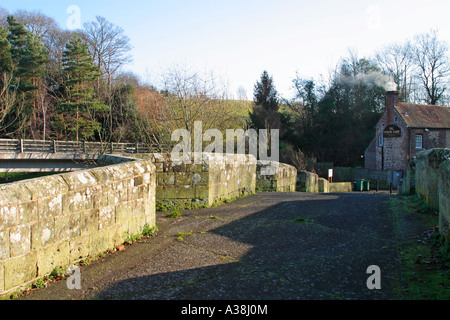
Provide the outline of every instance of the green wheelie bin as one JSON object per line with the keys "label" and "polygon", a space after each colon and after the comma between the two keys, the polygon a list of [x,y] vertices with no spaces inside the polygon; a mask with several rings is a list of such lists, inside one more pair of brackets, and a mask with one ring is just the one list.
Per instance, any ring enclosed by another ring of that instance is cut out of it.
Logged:
{"label": "green wheelie bin", "polygon": [[355,191],[363,191],[363,181],[365,180],[356,180],[355,185]]}
{"label": "green wheelie bin", "polygon": [[370,191],[370,180],[363,180],[363,191]]}

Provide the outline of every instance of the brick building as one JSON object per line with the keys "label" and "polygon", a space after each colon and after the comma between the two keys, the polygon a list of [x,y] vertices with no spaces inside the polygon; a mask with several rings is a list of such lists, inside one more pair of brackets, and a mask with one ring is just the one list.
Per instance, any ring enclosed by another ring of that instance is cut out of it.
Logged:
{"label": "brick building", "polygon": [[400,103],[398,99],[398,92],[392,91],[387,93],[386,102],[386,110],[376,125],[376,137],[367,148],[365,152],[365,165],[366,169],[380,170],[392,170],[400,172],[404,172],[410,160],[414,158],[418,152],[429,149],[438,148],[450,148],[450,107],[442,106],[412,104],[410,103]]}

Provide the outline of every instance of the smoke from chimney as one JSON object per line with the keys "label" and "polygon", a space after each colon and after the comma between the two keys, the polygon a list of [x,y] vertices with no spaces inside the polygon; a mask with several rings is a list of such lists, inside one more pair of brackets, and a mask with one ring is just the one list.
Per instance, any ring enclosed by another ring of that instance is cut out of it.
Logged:
{"label": "smoke from chimney", "polygon": [[390,91],[398,91],[398,86],[395,82],[391,81],[387,83],[384,86],[385,90],[389,92]]}
{"label": "smoke from chimney", "polygon": [[369,77],[372,78],[375,83],[379,86],[384,88],[387,92],[394,91],[398,91],[398,86],[392,79],[392,78],[386,75],[379,72],[374,72],[369,74]]}
{"label": "smoke from chimney", "polygon": [[341,81],[346,82],[354,83],[363,82],[370,82],[374,83],[378,86],[384,88],[387,92],[392,91],[398,91],[398,86],[391,77],[378,71],[374,71],[366,74],[358,74],[356,77],[352,78],[345,76],[340,78]]}

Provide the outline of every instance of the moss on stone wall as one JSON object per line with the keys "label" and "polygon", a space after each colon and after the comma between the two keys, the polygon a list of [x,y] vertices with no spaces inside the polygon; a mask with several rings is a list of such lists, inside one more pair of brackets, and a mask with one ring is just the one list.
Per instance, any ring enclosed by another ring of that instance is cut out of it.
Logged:
{"label": "moss on stone wall", "polygon": [[174,158],[172,154],[147,154],[129,155],[141,159],[147,159],[153,162],[156,168],[157,174],[156,199],[156,207],[157,211],[191,209],[208,207],[243,194],[250,194],[255,192],[256,184],[256,159],[250,155],[219,154],[203,153],[200,158],[191,157],[187,159]]}
{"label": "moss on stone wall", "polygon": [[256,189],[257,191],[268,192],[296,192],[297,170],[295,167],[286,164],[273,161],[258,161],[256,171],[257,176]]}
{"label": "moss on stone wall", "polygon": [[135,234],[141,232],[144,225],[155,226],[155,191],[156,181],[154,165],[149,161],[133,161],[116,165],[28,180],[0,186],[0,295],[49,274],[55,267],[66,267],[85,257],[94,256],[124,242],[127,234]]}
{"label": "moss on stone wall", "polygon": [[450,159],[446,159],[440,166],[440,172],[441,172],[439,180],[439,211],[440,215],[439,220],[439,225],[440,231],[449,246],[450,244],[450,190]]}
{"label": "moss on stone wall", "polygon": [[297,186],[297,190],[301,192],[308,192],[315,193],[319,192],[319,179],[318,175],[310,172],[304,171],[299,171],[298,173]]}
{"label": "moss on stone wall", "polygon": [[431,209],[439,210],[439,181],[441,174],[441,170],[440,165],[445,161],[450,158],[450,149],[431,149],[419,153],[417,156],[415,175],[415,191],[427,204]]}

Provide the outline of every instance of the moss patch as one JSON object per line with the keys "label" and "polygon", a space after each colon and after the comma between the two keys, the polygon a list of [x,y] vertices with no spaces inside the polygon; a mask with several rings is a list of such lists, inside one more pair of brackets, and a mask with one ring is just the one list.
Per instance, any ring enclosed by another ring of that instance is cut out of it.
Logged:
{"label": "moss patch", "polygon": [[417,244],[405,247],[400,252],[400,258],[402,262],[402,280],[404,284],[404,298],[416,300],[446,300],[450,299],[450,270],[448,260],[448,248],[444,255],[441,248],[433,243],[432,239],[436,237],[435,233],[433,236],[426,238]]}

